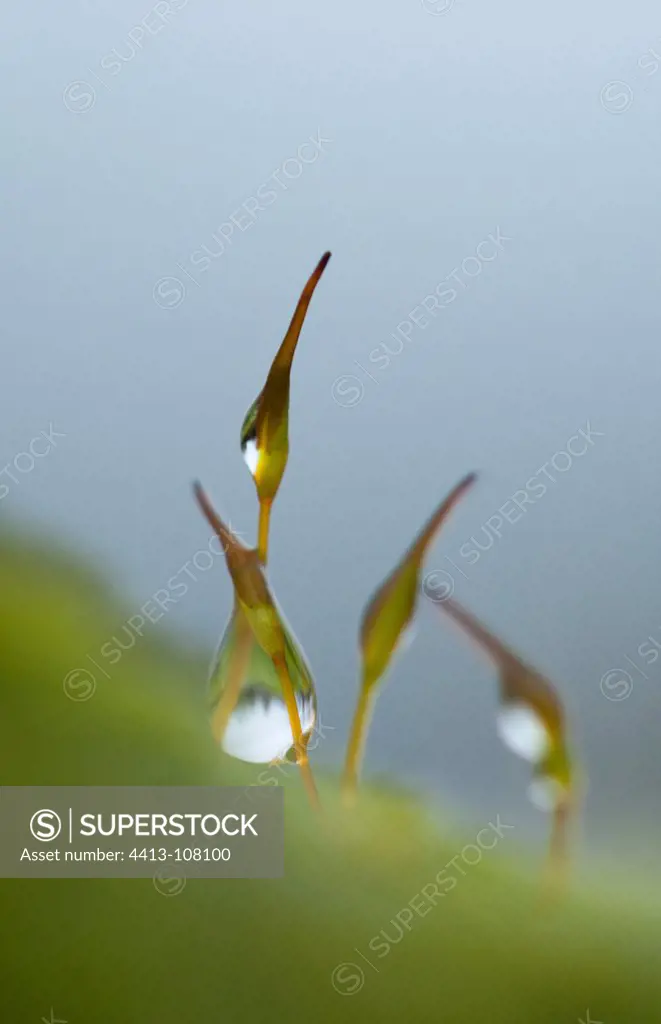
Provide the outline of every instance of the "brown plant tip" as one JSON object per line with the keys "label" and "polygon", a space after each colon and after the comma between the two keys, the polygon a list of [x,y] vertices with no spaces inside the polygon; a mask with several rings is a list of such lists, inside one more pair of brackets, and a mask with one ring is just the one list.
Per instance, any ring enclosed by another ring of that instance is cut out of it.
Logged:
{"label": "brown plant tip", "polygon": [[233,548],[244,548],[239,540],[234,537],[231,531],[222,521],[215,510],[203,487],[199,481],[194,481],[192,487],[194,495],[201,510],[206,519],[223,544],[223,550],[227,553],[228,549]]}

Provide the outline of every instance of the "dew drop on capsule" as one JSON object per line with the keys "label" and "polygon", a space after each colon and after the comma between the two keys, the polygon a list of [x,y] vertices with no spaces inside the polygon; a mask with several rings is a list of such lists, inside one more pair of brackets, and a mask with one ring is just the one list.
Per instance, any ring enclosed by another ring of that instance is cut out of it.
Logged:
{"label": "dew drop on capsule", "polygon": [[[252,763],[268,763],[285,759],[294,742],[286,706],[282,698],[273,694],[268,687],[250,682],[243,689],[236,707],[230,718],[222,742],[223,750],[232,757]],[[296,698],[303,735],[308,734],[314,726],[315,711],[312,699],[296,694]]]}
{"label": "dew drop on capsule", "polygon": [[553,812],[567,795],[567,790],[559,780],[549,775],[540,775],[532,780],[528,788],[528,797],[535,807],[544,812]]}
{"label": "dew drop on capsule", "polygon": [[[251,763],[268,763],[284,759],[294,744],[289,718],[278,675],[271,659],[263,650],[251,633],[245,667],[236,702],[227,722],[221,742],[222,749],[230,756]],[[286,659],[301,722],[302,734],[306,739],[315,727],[317,709],[316,698],[311,672],[304,655],[291,630],[279,611],[285,637]],[[237,650],[237,612],[234,611],[222,636],[209,678],[212,717],[231,681],[233,658]]]}
{"label": "dew drop on capsule", "polygon": [[252,476],[256,477],[257,469],[259,464],[260,456],[259,450],[257,446],[257,442],[255,437],[248,439],[243,446],[242,451],[244,460]]}
{"label": "dew drop on capsule", "polygon": [[400,655],[408,651],[414,643],[418,634],[418,627],[415,621],[411,620],[401,632],[396,645],[393,651],[393,655]]}
{"label": "dew drop on capsule", "polygon": [[549,748],[549,738],[547,730],[540,716],[531,708],[525,704],[514,703],[505,705],[497,714],[497,733],[502,742],[516,755],[531,762],[539,762],[546,754]]}

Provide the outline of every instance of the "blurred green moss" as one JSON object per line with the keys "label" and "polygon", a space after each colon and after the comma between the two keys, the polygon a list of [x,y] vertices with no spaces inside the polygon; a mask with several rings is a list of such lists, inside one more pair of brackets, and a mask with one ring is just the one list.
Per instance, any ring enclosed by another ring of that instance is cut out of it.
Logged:
{"label": "blurred green moss", "polygon": [[[385,786],[363,790],[354,813],[341,808],[334,778],[320,777],[324,820],[312,817],[294,767],[276,774],[286,789],[287,843],[285,880],[190,881],[178,896],[164,899],[149,880],[0,880],[4,946],[0,992],[1,1019],[35,1022],[53,1013],[71,1024],[214,1022],[229,1024],[291,1021],[432,1022],[511,1024],[574,1024],[587,1013],[605,1024],[659,1020],[661,981],[656,965],[661,900],[652,889],[643,899],[624,869],[615,878],[572,890],[562,905],[545,906],[540,897],[538,862],[521,849],[513,830],[474,866],[455,871],[456,887],[402,929],[401,914],[474,837],[434,824],[415,798]],[[63,682],[78,667],[96,672],[88,660],[130,614],[95,575],[66,556],[16,536],[0,536],[0,776],[4,785],[31,784],[256,784],[262,768],[229,761],[214,748],[206,719],[205,662],[147,636],[104,675],[97,670],[90,699],[71,700]]]}

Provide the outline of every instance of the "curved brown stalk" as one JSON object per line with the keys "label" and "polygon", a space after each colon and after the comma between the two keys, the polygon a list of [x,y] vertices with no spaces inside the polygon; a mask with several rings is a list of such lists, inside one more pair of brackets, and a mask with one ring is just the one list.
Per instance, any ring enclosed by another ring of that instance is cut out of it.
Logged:
{"label": "curved brown stalk", "polygon": [[266,565],[268,557],[268,552],[270,521],[272,505],[272,498],[266,498],[259,501],[258,544],[258,553],[261,562]]}
{"label": "curved brown stalk", "polygon": [[273,661],[280,680],[292,730],[296,762],[300,769],[304,784],[312,805],[316,810],[320,809],[318,793],[307,755],[307,741],[303,736],[299,713],[285,658],[274,657]]}
{"label": "curved brown stalk", "polygon": [[375,690],[361,687],[355,711],[347,750],[342,782],[345,803],[350,804],[354,803],[357,791],[358,778],[364,756],[365,746],[375,702]]}

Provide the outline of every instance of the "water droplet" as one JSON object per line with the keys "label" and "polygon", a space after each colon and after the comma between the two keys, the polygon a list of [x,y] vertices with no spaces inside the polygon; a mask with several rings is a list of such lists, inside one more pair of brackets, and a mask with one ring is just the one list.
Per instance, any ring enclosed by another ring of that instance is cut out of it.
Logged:
{"label": "water droplet", "polygon": [[393,650],[393,655],[398,655],[408,651],[413,644],[418,634],[418,624],[414,621],[410,621],[406,627],[402,630]]}
{"label": "water droplet", "polygon": [[245,444],[242,450],[244,460],[252,476],[255,478],[260,459],[260,454],[255,438],[250,438]]}
{"label": "water droplet", "polygon": [[[231,756],[244,761],[256,763],[266,763],[283,760],[293,745],[293,738],[286,706],[284,700],[276,695],[266,686],[249,682],[242,690],[238,703],[229,720],[222,742],[223,750]],[[313,728],[315,720],[314,700],[297,694],[296,698],[303,734],[309,733]]]}
{"label": "water droplet", "polygon": [[514,753],[518,756],[534,763],[541,761],[548,751],[550,744],[549,734],[540,716],[529,705],[518,703],[507,704],[497,715],[497,733],[504,744]]}
{"label": "water droplet", "polygon": [[549,775],[539,775],[533,779],[528,788],[528,796],[532,803],[540,810],[546,812],[553,812],[567,795],[567,790],[558,779]]}
{"label": "water droplet", "polygon": [[[225,718],[231,704],[233,709],[226,720],[221,746],[226,753],[241,760],[256,763],[267,763],[284,758],[293,746],[293,737],[278,675],[271,659],[263,650],[248,627],[242,612],[235,609],[223,633],[209,678],[212,721],[215,734],[219,721]],[[299,713],[304,738],[309,737],[316,723],[317,703],[312,674],[304,654],[291,629],[278,609],[284,633],[287,665]]]}

